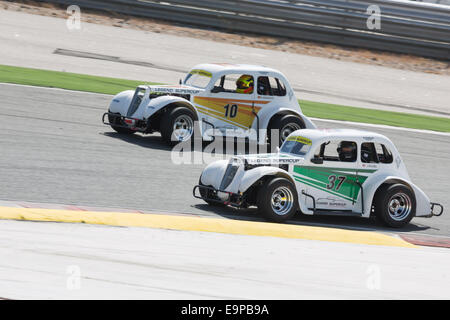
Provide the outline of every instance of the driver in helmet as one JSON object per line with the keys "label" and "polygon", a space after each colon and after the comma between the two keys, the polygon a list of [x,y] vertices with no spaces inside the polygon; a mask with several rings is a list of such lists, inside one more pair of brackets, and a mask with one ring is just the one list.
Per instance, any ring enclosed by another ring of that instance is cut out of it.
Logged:
{"label": "driver in helmet", "polygon": [[356,144],[355,142],[347,141],[341,141],[338,146],[337,151],[338,152],[340,161],[352,162],[356,161],[357,155],[357,149]]}
{"label": "driver in helmet", "polygon": [[243,75],[239,77],[239,78],[236,82],[236,92],[238,93],[249,94],[253,93],[254,83],[253,77],[250,75]]}

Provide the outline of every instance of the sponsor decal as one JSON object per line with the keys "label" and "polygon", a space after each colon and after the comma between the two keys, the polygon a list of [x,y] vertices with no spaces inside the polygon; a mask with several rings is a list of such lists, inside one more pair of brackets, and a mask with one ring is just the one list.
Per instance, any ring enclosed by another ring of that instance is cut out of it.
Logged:
{"label": "sponsor decal", "polygon": [[278,154],[272,155],[273,154],[269,154],[267,155],[263,155],[256,157],[251,157],[245,158],[249,164],[293,164],[302,162],[304,160],[301,158],[295,158],[279,157]]}
{"label": "sponsor decal", "polygon": [[309,139],[304,137],[298,136],[291,136],[287,138],[287,141],[293,141],[301,143],[307,145],[311,145],[312,143],[313,142]]}
{"label": "sponsor decal", "polygon": [[151,88],[151,92],[156,93],[163,93],[182,94],[197,94],[201,92],[200,90],[191,89],[186,87],[178,86],[169,86],[167,87],[149,87]]}
{"label": "sponsor decal", "polygon": [[196,74],[207,77],[212,77],[212,74],[209,72],[204,70],[198,69],[194,69],[189,72],[189,73],[193,75]]}
{"label": "sponsor decal", "polygon": [[345,203],[336,198],[318,198],[316,204],[322,206],[327,206],[333,208],[341,209],[347,207],[347,203]]}

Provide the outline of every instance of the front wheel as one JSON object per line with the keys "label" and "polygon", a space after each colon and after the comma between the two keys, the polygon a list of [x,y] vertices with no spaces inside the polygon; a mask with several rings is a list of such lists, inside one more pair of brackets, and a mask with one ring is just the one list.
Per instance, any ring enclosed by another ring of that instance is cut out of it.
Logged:
{"label": "front wheel", "polygon": [[191,140],[194,136],[194,129],[196,118],[195,113],[188,108],[184,107],[177,107],[170,110],[163,116],[161,124],[161,133],[163,140],[167,142],[172,145],[177,143]]}
{"label": "front wheel", "polygon": [[415,197],[411,189],[402,184],[394,184],[390,185],[382,186],[377,192],[374,204],[376,217],[380,219],[387,226],[395,228],[399,228],[408,224],[415,215],[416,205]]}
{"label": "front wheel", "polygon": [[277,177],[270,180],[260,187],[257,197],[257,204],[259,212],[268,220],[276,222],[283,222],[291,218],[297,212],[298,199],[295,187],[291,181],[285,178]]}

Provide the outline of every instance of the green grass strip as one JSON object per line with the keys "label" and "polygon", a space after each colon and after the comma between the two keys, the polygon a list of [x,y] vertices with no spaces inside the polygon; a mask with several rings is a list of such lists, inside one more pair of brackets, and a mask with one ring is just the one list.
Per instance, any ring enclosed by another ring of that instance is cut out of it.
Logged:
{"label": "green grass strip", "polygon": [[28,68],[0,65],[0,82],[47,87],[52,87],[73,90],[109,94],[116,94],[122,91],[131,89],[134,90],[139,84],[156,84],[154,83],[141,81],[112,78],[64,72]]}
{"label": "green grass strip", "polygon": [[310,117],[348,121],[366,123],[387,125],[390,126],[429,130],[446,132],[450,132],[450,118],[439,117],[407,113],[379,110],[354,107],[331,104],[300,100],[300,103],[303,113]]}
{"label": "green grass strip", "polygon": [[[134,90],[138,84],[156,84],[158,83],[96,76],[64,72],[19,67],[0,65],[0,82],[67,89],[71,90],[110,94],[115,94],[121,91],[130,89]],[[398,127],[402,127],[446,132],[450,132],[450,119],[446,118],[405,113],[361,108],[302,100],[301,99],[300,104],[305,115],[310,117],[367,123],[388,125]]]}

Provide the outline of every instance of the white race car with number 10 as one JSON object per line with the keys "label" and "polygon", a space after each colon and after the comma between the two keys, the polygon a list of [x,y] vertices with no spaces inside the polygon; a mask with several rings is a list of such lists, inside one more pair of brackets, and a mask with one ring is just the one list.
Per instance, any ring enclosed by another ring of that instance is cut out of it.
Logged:
{"label": "white race car with number 10", "polygon": [[213,162],[205,168],[201,175],[199,184],[193,188],[194,196],[202,199],[211,205],[222,204],[244,207],[256,205],[261,214],[271,221],[281,222],[290,218],[298,211],[310,215],[349,215],[369,218],[372,213],[389,227],[400,227],[405,225],[415,216],[429,217],[442,214],[443,208],[440,204],[432,203],[420,188],[411,182],[406,167],[393,143],[383,135],[371,132],[348,129],[316,130],[306,129],[293,132],[286,140],[278,153],[235,156],[230,159]]}
{"label": "white race car with number 10", "polygon": [[278,138],[277,145],[281,144],[290,133],[298,129],[316,127],[302,112],[296,97],[285,76],[277,70],[261,66],[238,64],[200,64],[191,69],[179,85],[140,85],[135,91],[130,90],[119,93],[111,101],[108,112],[103,115],[103,122],[122,134],[161,132],[162,139],[171,144],[190,140],[198,131],[198,137],[210,142],[217,136],[247,139],[264,145],[272,137],[266,132],[275,132]]}

